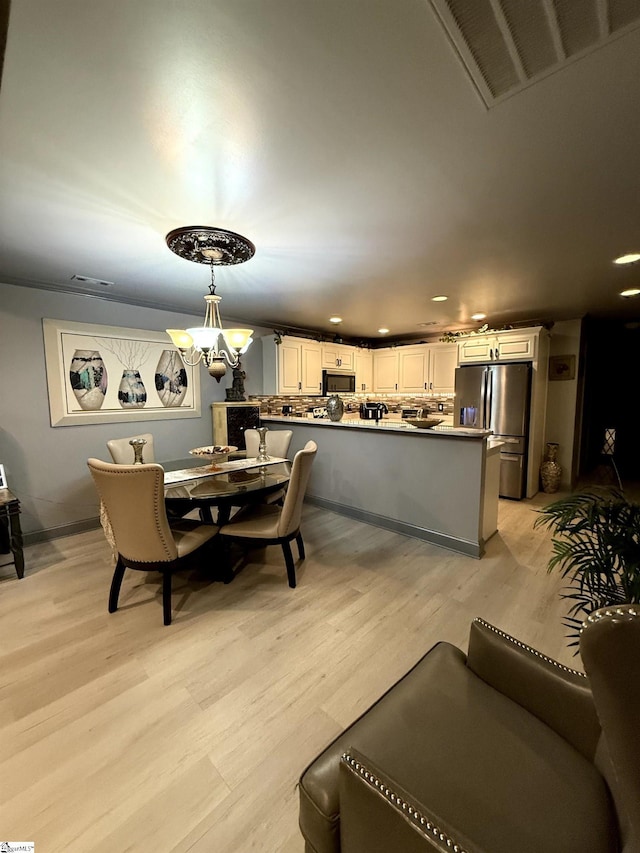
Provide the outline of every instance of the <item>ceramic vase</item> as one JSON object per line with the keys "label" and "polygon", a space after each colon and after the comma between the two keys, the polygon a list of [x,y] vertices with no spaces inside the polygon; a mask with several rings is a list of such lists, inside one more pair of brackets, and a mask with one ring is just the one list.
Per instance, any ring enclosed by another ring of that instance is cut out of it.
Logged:
{"label": "ceramic vase", "polygon": [[553,493],[557,492],[559,488],[562,469],[557,460],[559,445],[553,442],[546,443],[545,456],[540,468],[540,476],[544,493]]}
{"label": "ceramic vase", "polygon": [[147,393],[140,374],[139,370],[134,370],[124,369],[118,391],[118,399],[122,408],[143,408],[147,400]]}
{"label": "ceramic vase", "polygon": [[188,383],[186,371],[179,353],[175,350],[165,349],[162,353],[155,370],[155,387],[163,407],[179,407],[182,403],[187,392]]}
{"label": "ceramic vase", "polygon": [[73,392],[81,409],[85,411],[95,411],[100,409],[103,404],[107,390],[108,378],[107,371],[99,351],[79,350],[74,351],[70,366],[69,376]]}
{"label": "ceramic vase", "polygon": [[344,412],[344,404],[340,397],[336,394],[329,396],[326,406],[326,409],[329,419],[334,422],[338,422],[342,419]]}

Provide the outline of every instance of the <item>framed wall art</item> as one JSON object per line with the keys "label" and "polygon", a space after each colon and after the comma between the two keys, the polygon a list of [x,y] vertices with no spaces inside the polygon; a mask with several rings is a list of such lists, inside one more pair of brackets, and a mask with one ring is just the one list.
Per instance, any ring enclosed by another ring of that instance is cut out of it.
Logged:
{"label": "framed wall art", "polygon": [[184,365],[177,350],[166,334],[152,331],[87,324],[77,322],[43,319],[44,348],[51,423],[51,427],[129,421],[139,421],[201,416],[201,404],[199,368]]}
{"label": "framed wall art", "polygon": [[574,354],[551,356],[549,359],[549,380],[554,381],[571,380],[575,379],[575,372],[576,358]]}
{"label": "framed wall art", "polygon": [[5,489],[7,488],[7,484],[4,466],[3,464],[0,464],[0,489]]}

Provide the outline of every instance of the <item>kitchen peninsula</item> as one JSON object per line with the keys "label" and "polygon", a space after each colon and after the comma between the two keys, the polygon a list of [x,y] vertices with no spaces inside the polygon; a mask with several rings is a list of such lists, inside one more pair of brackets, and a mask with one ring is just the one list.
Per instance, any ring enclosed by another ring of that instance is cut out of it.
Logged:
{"label": "kitchen peninsula", "polygon": [[497,530],[500,448],[487,431],[447,428],[419,429],[398,421],[361,421],[357,419],[334,422],[328,420],[286,416],[262,415],[261,423],[271,429],[293,429],[291,453],[301,449],[310,438],[316,441],[319,449],[307,491],[308,502],[374,525],[419,538],[448,549],[477,558],[482,556],[486,542]]}

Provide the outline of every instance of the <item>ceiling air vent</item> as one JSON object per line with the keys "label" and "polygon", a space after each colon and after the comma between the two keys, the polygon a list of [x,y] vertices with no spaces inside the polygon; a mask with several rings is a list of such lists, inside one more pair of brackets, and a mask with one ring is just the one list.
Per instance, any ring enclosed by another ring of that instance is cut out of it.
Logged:
{"label": "ceiling air vent", "polygon": [[429,0],[432,5],[487,107],[491,106],[640,25],[640,0]]}
{"label": "ceiling air vent", "polygon": [[101,286],[106,287],[113,286],[115,282],[112,282],[82,275],[74,274],[71,278],[72,281],[75,281],[92,286]]}

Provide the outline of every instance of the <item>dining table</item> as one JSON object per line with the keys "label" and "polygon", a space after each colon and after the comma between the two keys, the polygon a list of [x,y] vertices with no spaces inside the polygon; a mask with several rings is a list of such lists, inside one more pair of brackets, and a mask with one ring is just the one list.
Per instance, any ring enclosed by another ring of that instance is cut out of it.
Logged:
{"label": "dining table", "polygon": [[[192,508],[199,510],[203,521],[221,526],[229,521],[232,508],[260,502],[268,495],[282,489],[290,479],[291,463],[287,460],[271,456],[267,461],[246,457],[246,451],[236,451],[203,463],[202,457],[193,456],[160,463],[165,471],[165,499],[168,511],[184,515]],[[212,509],[217,511],[214,519]]]}

